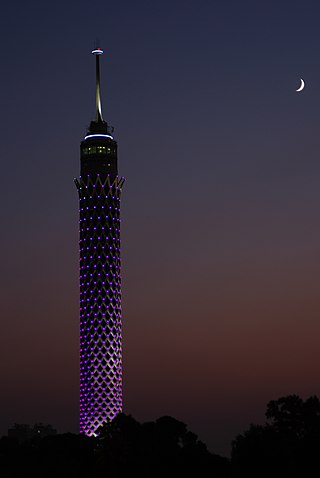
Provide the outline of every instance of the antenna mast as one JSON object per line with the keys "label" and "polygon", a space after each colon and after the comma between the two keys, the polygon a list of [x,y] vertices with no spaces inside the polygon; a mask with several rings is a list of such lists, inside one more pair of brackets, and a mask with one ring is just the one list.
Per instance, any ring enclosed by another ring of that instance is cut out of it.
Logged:
{"label": "antenna mast", "polygon": [[96,122],[98,123],[102,123],[103,121],[101,105],[101,100],[100,81],[100,65],[99,61],[100,57],[103,53],[103,49],[102,51],[101,48],[97,48],[92,51],[92,52],[96,57]]}

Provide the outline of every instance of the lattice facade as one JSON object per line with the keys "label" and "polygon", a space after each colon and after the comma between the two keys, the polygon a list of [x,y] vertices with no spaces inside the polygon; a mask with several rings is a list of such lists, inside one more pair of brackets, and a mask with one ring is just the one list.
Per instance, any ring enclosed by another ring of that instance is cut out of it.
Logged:
{"label": "lattice facade", "polygon": [[96,434],[96,430],[106,421],[112,420],[122,409],[122,331],[121,308],[121,290],[120,231],[120,198],[124,179],[117,176],[97,173],[75,181],[79,193],[80,205],[80,431],[89,436]]}

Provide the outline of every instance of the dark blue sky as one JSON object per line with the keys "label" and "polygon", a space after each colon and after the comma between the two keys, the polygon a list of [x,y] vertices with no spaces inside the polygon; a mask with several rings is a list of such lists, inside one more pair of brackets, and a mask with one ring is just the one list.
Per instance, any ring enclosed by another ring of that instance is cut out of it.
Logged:
{"label": "dark blue sky", "polygon": [[[143,422],[167,413],[185,422],[213,451],[228,455],[232,439],[252,422],[262,422],[267,401],[295,392],[303,397],[320,393],[319,349],[320,215],[320,135],[319,3],[315,1],[140,1],[30,1],[7,2],[2,8],[1,47],[1,251],[0,299],[1,303],[1,406],[0,434],[14,423],[49,422],[60,431],[78,431],[78,200],[73,178],[79,174],[79,145],[94,114],[94,59],[90,52],[97,37],[105,52],[101,63],[103,115],[114,128],[118,143],[120,174],[127,177],[122,199],[123,316],[124,328],[124,410]],[[302,77],[307,85],[303,92],[295,93]]]}

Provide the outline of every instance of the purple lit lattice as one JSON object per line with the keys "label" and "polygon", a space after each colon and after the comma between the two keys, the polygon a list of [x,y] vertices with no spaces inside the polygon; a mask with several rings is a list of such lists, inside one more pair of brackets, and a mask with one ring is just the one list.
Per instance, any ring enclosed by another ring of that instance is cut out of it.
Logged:
{"label": "purple lit lattice", "polygon": [[122,344],[120,254],[120,199],[124,178],[115,177],[111,182],[109,175],[103,179],[98,175],[86,178],[81,178],[75,181],[79,193],[80,205],[80,432],[89,436],[95,435],[98,428],[105,422],[113,419],[122,409]]}

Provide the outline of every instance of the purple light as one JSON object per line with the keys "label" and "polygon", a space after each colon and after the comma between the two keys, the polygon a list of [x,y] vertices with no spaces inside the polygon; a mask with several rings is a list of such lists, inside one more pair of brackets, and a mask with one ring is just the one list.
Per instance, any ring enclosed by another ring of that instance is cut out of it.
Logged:
{"label": "purple light", "polygon": [[[80,257],[87,272],[83,277],[88,277],[87,281],[80,281],[80,294],[86,299],[80,299],[81,304],[85,301],[85,313],[81,316],[86,318],[81,322],[80,335],[80,368],[81,372],[80,389],[80,430],[88,435],[95,435],[98,427],[107,420],[111,420],[122,410],[121,329],[121,296],[120,281],[111,280],[116,274],[111,271],[119,268],[120,258],[120,232],[117,226],[119,211],[118,205],[120,190],[114,191],[123,179],[116,178],[112,181],[109,177],[103,181],[100,176],[96,181],[92,178],[80,179],[78,188],[80,199],[86,202],[80,210],[80,220],[85,221],[89,227],[80,230],[80,243],[88,243],[90,238],[90,246],[80,248]],[[92,216],[93,209],[99,210],[110,209],[116,212],[114,217]],[[106,391],[104,396],[98,399],[101,394],[93,393],[98,388]],[[106,249],[113,250],[113,256],[105,253]],[[93,282],[93,278],[100,277],[103,269],[103,280],[98,279]],[[93,195],[85,197],[84,192],[87,186],[88,193]],[[107,221],[108,227],[104,227],[99,221]],[[103,188],[107,195],[101,195]],[[106,234],[109,229],[111,238]],[[100,195],[99,203],[95,202]]]}

